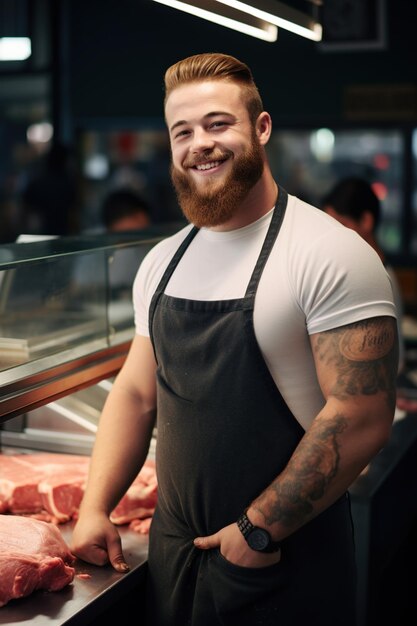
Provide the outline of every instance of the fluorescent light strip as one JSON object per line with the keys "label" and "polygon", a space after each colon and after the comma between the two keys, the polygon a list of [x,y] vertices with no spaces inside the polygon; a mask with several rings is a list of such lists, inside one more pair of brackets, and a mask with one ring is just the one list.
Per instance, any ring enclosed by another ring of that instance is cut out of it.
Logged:
{"label": "fluorescent light strip", "polygon": [[18,61],[27,59],[31,54],[31,42],[30,38],[22,37],[0,37],[0,61]]}
{"label": "fluorescent light strip", "polygon": [[[206,0],[198,3],[200,6],[176,0],[153,0],[156,2],[188,13],[245,34],[250,35],[268,42],[273,42],[277,40],[277,36],[278,30],[276,26],[255,16],[256,20],[252,20],[248,19],[249,13],[245,10],[239,20],[223,15],[221,15],[206,8],[201,8],[201,6],[210,6],[210,2]],[[211,0],[211,5],[215,0]]]}
{"label": "fluorescent light strip", "polygon": [[48,406],[60,415],[83,427],[93,433],[97,433],[97,425],[92,423],[87,419],[71,410],[63,406],[57,402],[53,401]]}
{"label": "fluorescent light strip", "polygon": [[262,20],[267,21],[277,26],[314,41],[320,41],[322,38],[322,26],[312,18],[305,14],[281,3],[276,0],[256,0],[256,7],[253,6],[239,0],[215,0],[219,3],[247,13]]}

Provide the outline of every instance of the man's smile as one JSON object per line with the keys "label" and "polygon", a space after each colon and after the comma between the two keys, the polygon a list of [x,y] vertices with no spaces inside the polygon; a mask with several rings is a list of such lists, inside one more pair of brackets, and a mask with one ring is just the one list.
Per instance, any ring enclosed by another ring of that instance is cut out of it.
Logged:
{"label": "man's smile", "polygon": [[216,168],[223,162],[221,161],[213,161],[213,162],[202,164],[198,164],[193,167],[199,171],[204,171]]}

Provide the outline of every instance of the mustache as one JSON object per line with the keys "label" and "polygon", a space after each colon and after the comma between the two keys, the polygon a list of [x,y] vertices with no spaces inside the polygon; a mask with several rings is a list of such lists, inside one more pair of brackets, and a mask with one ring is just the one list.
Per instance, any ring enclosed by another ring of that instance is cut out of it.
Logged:
{"label": "mustache", "polygon": [[187,156],[183,163],[183,167],[187,168],[191,168],[208,162],[215,161],[223,161],[233,156],[233,152],[229,150],[225,150],[221,151],[217,149],[205,151],[201,154],[194,156],[191,155]]}

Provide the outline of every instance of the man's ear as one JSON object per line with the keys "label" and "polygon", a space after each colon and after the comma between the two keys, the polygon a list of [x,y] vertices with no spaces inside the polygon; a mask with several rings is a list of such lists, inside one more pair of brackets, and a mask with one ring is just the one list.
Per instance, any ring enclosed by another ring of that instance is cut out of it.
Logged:
{"label": "man's ear", "polygon": [[360,222],[360,227],[363,233],[364,232],[369,233],[373,233],[375,226],[375,221],[374,217],[370,211],[366,210],[362,215],[359,222]]}
{"label": "man's ear", "polygon": [[268,112],[263,111],[258,117],[256,121],[256,125],[255,127],[257,136],[259,141],[261,145],[266,145],[269,140],[272,130],[272,122],[271,117]]}

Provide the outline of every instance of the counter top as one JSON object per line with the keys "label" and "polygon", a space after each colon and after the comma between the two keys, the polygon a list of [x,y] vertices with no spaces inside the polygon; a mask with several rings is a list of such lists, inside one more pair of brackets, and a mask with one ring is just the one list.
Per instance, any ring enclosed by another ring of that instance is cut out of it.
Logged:
{"label": "counter top", "polygon": [[[134,532],[127,527],[121,526],[119,530],[122,540],[122,544],[125,557],[132,570],[125,574],[117,573],[110,565],[98,567],[77,559],[74,564],[75,570],[74,582],[58,592],[37,591],[27,597],[12,601],[0,609],[0,625],[15,626],[45,626],[46,622],[50,626],[72,625],[83,626],[88,624],[120,597],[144,580],[144,564],[147,560],[148,546],[148,537]],[[65,540],[69,544],[73,526],[73,522],[59,526]],[[88,574],[90,578],[80,578],[80,574]]]}

